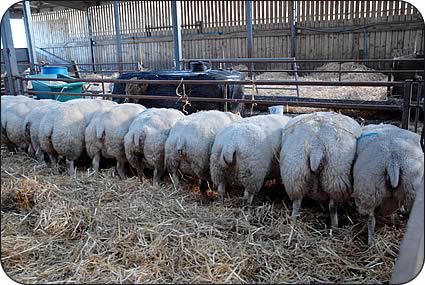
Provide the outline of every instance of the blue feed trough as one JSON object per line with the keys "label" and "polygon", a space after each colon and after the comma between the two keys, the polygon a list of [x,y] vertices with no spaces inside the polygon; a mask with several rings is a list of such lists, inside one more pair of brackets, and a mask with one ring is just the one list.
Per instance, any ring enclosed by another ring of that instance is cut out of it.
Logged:
{"label": "blue feed trough", "polygon": [[[47,94],[36,94],[36,99],[54,99],[62,102],[70,100],[75,99],[81,98],[81,96],[61,96],[60,92],[61,93],[82,93],[83,89],[83,84],[85,84],[81,82],[69,83],[62,83],[55,81],[40,81],[32,80],[33,91],[38,91],[57,92],[57,95]],[[59,78],[74,79],[71,77],[66,75],[60,74],[41,74],[39,75],[31,75],[31,77],[40,78]]]}

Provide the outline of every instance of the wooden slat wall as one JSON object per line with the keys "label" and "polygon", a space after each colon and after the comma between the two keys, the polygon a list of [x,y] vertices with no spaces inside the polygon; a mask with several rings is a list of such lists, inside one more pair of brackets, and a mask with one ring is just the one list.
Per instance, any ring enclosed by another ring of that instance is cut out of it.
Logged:
{"label": "wooden slat wall", "polygon": [[[401,1],[354,1],[296,1],[297,9],[296,20],[299,31],[297,38],[297,59],[343,59],[358,58],[360,53],[364,48],[364,28],[366,28],[367,58],[385,58],[412,53],[423,49],[423,30],[417,25],[411,29],[405,27],[411,22],[417,22],[422,19],[417,10],[410,4]],[[187,58],[202,57],[246,57],[246,34],[245,1],[228,1],[182,1],[183,56]],[[125,62],[143,61],[144,65],[153,69],[172,68],[172,55],[171,1],[128,1],[119,3],[121,34],[123,45],[123,58]],[[86,12],[70,10],[33,14],[36,45],[56,54],[61,57],[84,63],[90,63]],[[289,2],[272,0],[265,1],[253,0],[254,43],[255,57],[289,57]],[[89,13],[92,20],[92,32],[96,43],[95,52],[97,62],[115,62],[115,35],[113,11],[113,5],[91,6]],[[373,28],[381,23],[402,25],[386,30]],[[199,23],[203,26],[201,34]]]}

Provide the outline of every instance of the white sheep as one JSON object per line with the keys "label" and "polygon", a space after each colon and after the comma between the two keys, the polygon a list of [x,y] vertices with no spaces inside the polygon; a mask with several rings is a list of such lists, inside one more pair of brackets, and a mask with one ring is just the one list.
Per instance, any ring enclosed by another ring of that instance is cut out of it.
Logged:
{"label": "white sheep", "polygon": [[[29,147],[29,143],[25,138],[25,126],[22,124],[25,119],[26,115],[31,112],[32,109],[42,106],[54,103],[56,101],[47,99],[45,100],[22,100],[16,103],[11,105],[4,110],[2,114],[3,117],[2,122],[2,127],[4,130],[8,140],[15,145],[22,151],[26,151]],[[31,152],[30,155],[34,155]]]}
{"label": "white sheep", "polygon": [[417,193],[424,190],[424,154],[420,145],[420,136],[407,130],[401,129],[395,126],[382,124],[383,125],[370,125],[366,126],[357,141],[357,148],[356,157],[353,169],[353,196],[359,213],[363,215],[368,215],[368,245],[371,246],[373,242],[375,223],[375,209],[379,212],[386,214],[390,213],[397,209],[400,202],[409,212],[411,208]]}
{"label": "white sheep", "polygon": [[281,178],[287,193],[293,203],[292,216],[292,229],[288,241],[290,243],[301,204],[302,199],[306,196],[320,202],[329,201],[329,209],[333,230],[338,226],[337,209],[337,204],[347,201],[351,197],[352,191],[352,182],[351,169],[354,162],[356,147],[356,139],[361,133],[361,127],[356,121],[344,115],[332,112],[319,112],[297,116],[290,120],[283,130],[280,157]]}
{"label": "white sheep", "polygon": [[132,167],[136,168],[139,176],[141,179],[143,176],[143,168],[154,168],[153,185],[158,186],[165,169],[164,164],[164,152],[165,144],[169,134],[170,130],[176,122],[185,117],[183,113],[176,109],[158,108],[150,108],[137,116],[129,127],[129,131],[124,138],[125,152],[128,160]]}
{"label": "white sheep", "polygon": [[220,131],[227,125],[241,118],[240,116],[229,112],[211,111],[203,111],[186,116],[184,119],[179,120],[171,129],[165,145],[165,165],[167,170],[172,176],[172,181],[177,188],[179,179],[178,174],[179,169],[183,174],[194,175],[200,179],[200,187],[201,193],[205,196],[207,188],[207,181],[210,177],[209,165],[211,150],[216,134]]}
{"label": "white sheep", "polygon": [[12,151],[13,145],[7,137],[6,131],[3,127],[4,123],[2,122],[5,120],[4,111],[9,107],[17,103],[24,102],[32,101],[33,99],[26,96],[20,95],[15,96],[11,95],[2,95],[1,98],[1,110],[0,114],[1,118],[0,120],[1,126],[1,143],[5,145]]}
{"label": "white sheep", "polygon": [[58,155],[65,157],[69,175],[75,175],[74,161],[80,157],[85,147],[85,140],[84,138],[85,130],[92,117],[96,112],[108,109],[117,104],[108,100],[86,99],[76,99],[62,103],[55,108],[53,108],[47,112],[40,123],[39,134],[40,147],[44,152],[48,154],[54,170],[57,173],[57,159]]}
{"label": "white sheep", "polygon": [[282,138],[282,129],[291,118],[280,115],[259,115],[237,121],[226,126],[222,131],[217,134],[212,148],[210,162],[211,179],[218,189],[221,199],[224,201],[225,185],[235,182],[245,188],[244,198],[244,206],[251,205],[254,196],[262,187],[266,177],[273,179],[280,177],[279,161],[278,157]]}
{"label": "white sheep", "polygon": [[124,167],[127,160],[124,145],[124,137],[127,133],[130,125],[137,116],[147,108],[139,104],[125,103],[114,106],[106,111],[104,112],[97,112],[92,118],[85,131],[85,142],[87,153],[92,159],[93,168],[97,171],[99,168],[99,164],[101,156],[108,158],[113,158],[117,160],[117,171],[121,179],[126,179]]}
{"label": "white sheep", "polygon": [[35,154],[35,156],[40,163],[44,161],[44,152],[40,149],[39,134],[39,130],[41,121],[45,114],[52,108],[61,103],[57,101],[50,102],[52,103],[41,106],[35,108],[30,111],[26,116],[23,123],[24,133],[24,139],[25,143],[29,145],[28,151],[30,155]]}

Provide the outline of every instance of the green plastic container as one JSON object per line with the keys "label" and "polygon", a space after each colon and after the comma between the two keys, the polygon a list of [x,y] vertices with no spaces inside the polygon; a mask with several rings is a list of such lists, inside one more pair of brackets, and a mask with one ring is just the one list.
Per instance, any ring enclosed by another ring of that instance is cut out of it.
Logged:
{"label": "green plastic container", "polygon": [[[60,84],[54,84],[55,82],[44,81],[40,81],[32,80],[33,91],[38,91],[57,92],[59,95],[45,94],[36,94],[36,99],[54,99],[58,101],[63,102],[75,99],[82,98],[81,96],[61,96],[60,93],[82,93],[83,89],[83,82],[70,83]],[[60,74],[40,74],[38,75],[32,75],[29,77],[38,78],[55,78],[74,79],[71,77],[66,75]]]}

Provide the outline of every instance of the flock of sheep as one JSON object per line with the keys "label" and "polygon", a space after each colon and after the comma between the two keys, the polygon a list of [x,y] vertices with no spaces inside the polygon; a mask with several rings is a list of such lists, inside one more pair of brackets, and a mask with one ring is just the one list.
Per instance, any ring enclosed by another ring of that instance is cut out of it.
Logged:
{"label": "flock of sheep", "polygon": [[333,112],[319,112],[301,115],[292,118],[280,115],[259,115],[247,118],[229,112],[213,111],[202,111],[187,116],[175,109],[155,108],[147,109],[141,105],[129,103],[119,104],[108,100],[90,99],[77,99],[61,103],[53,100],[36,100],[23,96],[1,96],[1,127],[2,143],[16,147],[43,162],[46,154],[53,170],[57,173],[59,155],[65,158],[69,175],[75,175],[74,162],[86,151],[92,160],[92,167],[97,171],[101,157],[116,159],[118,175],[125,180],[124,166],[127,161],[136,169],[140,178],[145,180],[143,172],[145,168],[154,169],[153,185],[158,185],[163,174],[168,170],[174,187],[178,188],[180,173],[199,177],[201,194],[206,195],[207,181],[213,181],[222,200],[225,196],[226,186],[236,184],[244,187],[244,205],[248,207],[267,179],[280,179],[293,204],[292,215],[292,229],[288,242],[292,239],[293,231],[303,198],[307,196],[315,200],[328,202],[332,228],[338,227],[337,206],[353,198],[360,214],[368,216],[368,244],[372,245],[375,225],[374,210],[388,214],[403,205],[408,211],[412,207],[417,191],[423,191],[424,175],[424,156],[418,135],[391,125],[369,125],[363,128],[352,118]]}

